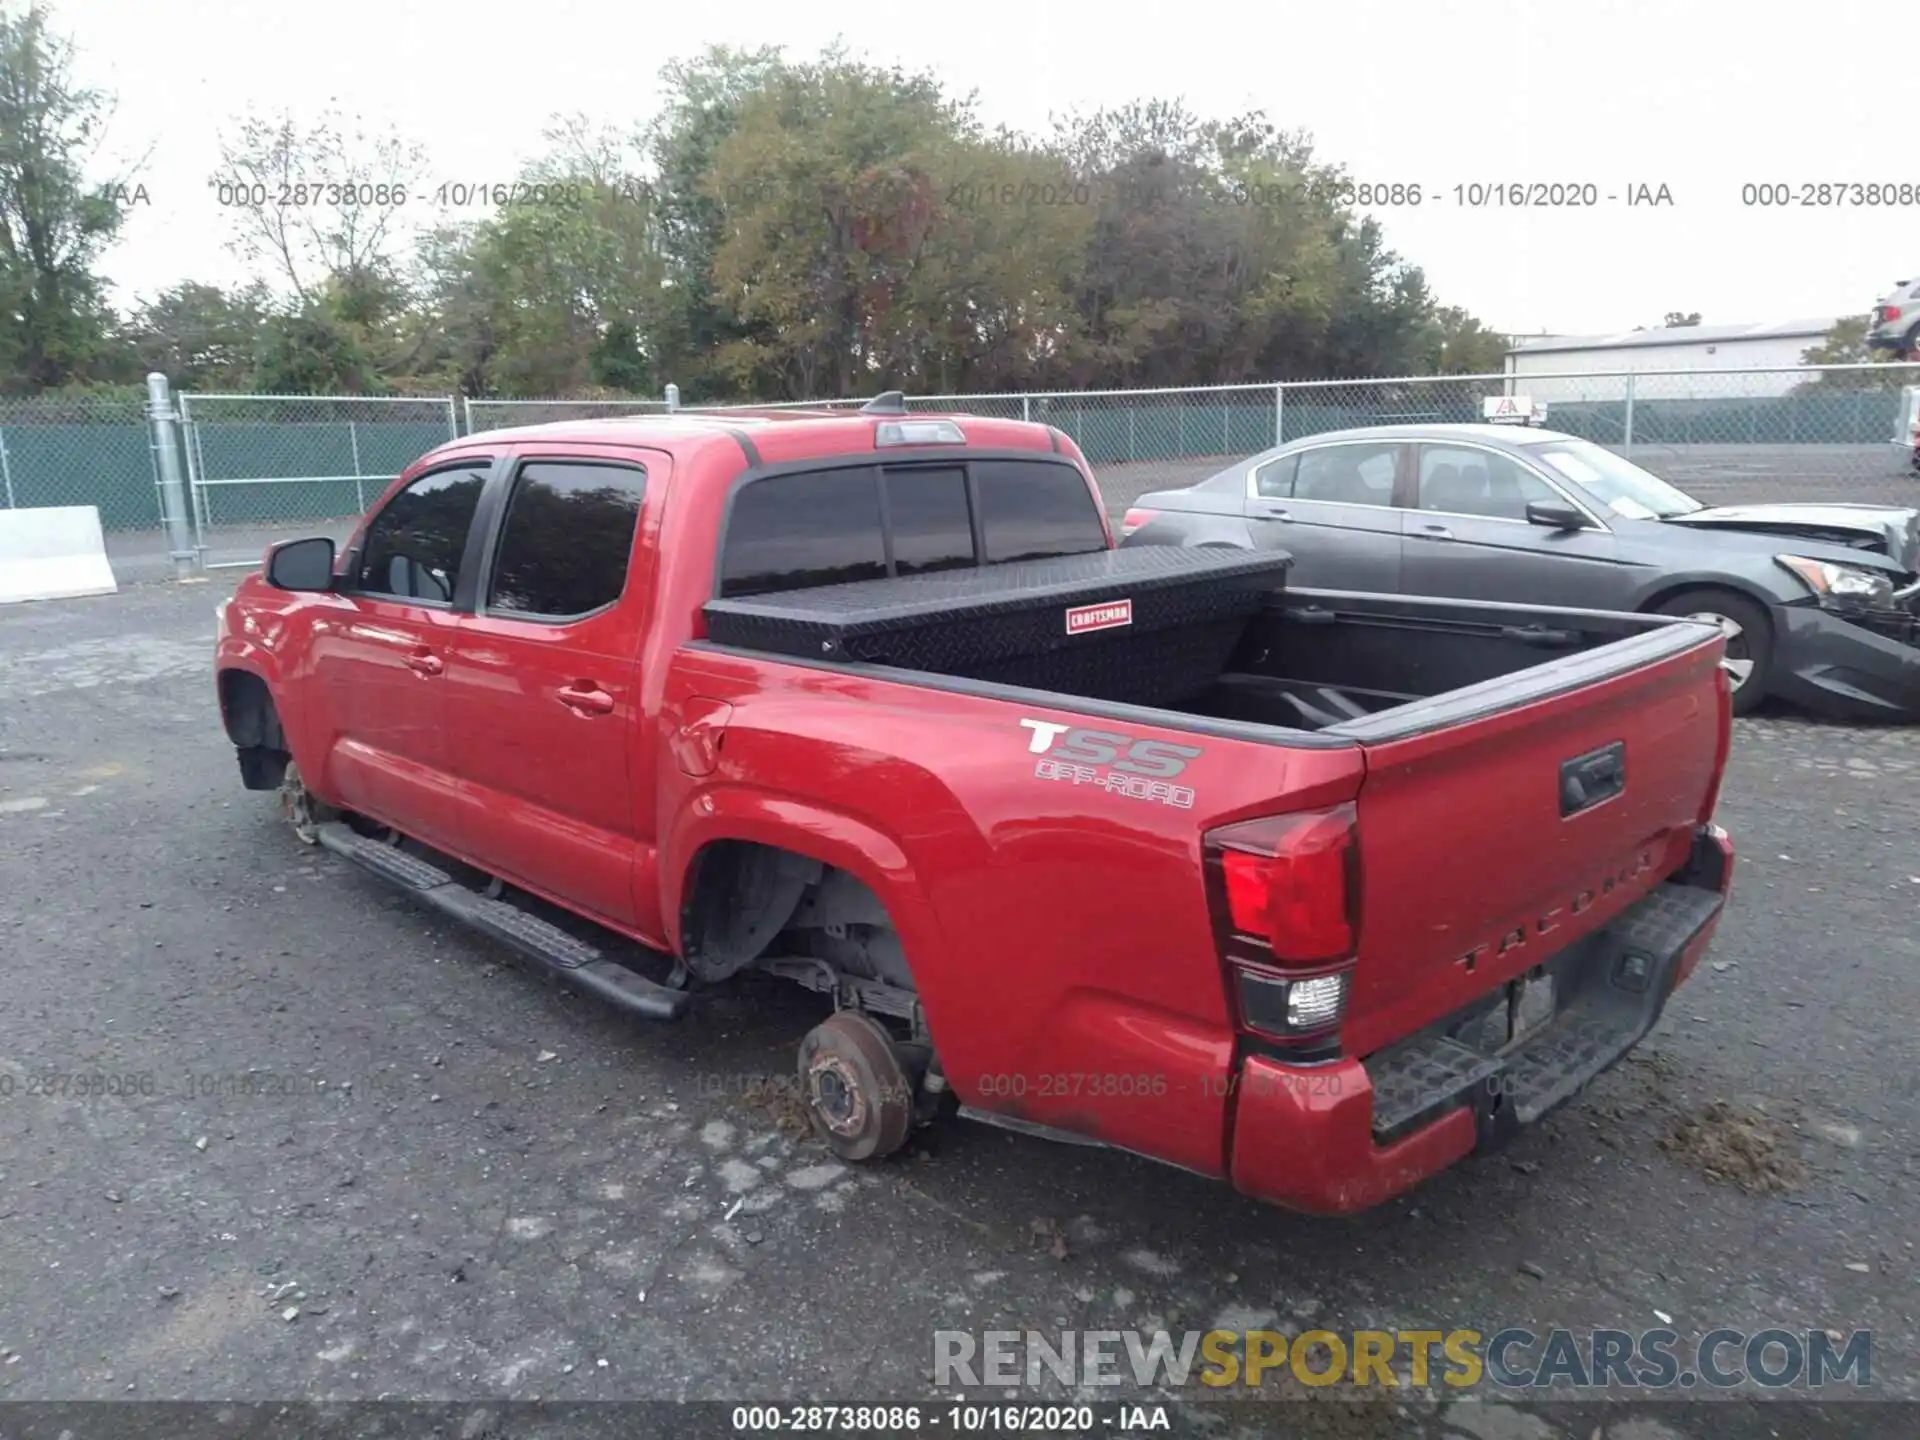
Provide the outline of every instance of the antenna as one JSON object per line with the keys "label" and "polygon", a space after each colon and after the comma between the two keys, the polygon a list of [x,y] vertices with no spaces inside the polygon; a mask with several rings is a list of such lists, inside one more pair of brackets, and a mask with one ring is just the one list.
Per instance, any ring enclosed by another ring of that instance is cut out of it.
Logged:
{"label": "antenna", "polygon": [[883,393],[861,407],[861,413],[892,414],[907,414],[904,392],[897,390],[891,390]]}

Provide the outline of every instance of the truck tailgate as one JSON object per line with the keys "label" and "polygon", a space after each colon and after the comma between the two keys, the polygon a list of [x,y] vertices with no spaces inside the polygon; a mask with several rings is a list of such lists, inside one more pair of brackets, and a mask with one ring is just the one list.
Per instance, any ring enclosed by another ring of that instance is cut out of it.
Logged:
{"label": "truck tailgate", "polygon": [[1709,817],[1731,724],[1718,631],[1681,621],[1590,651],[1335,728],[1363,744],[1368,770],[1358,802],[1362,921],[1345,1040],[1358,1056],[1451,1014],[1611,920],[1685,861],[1696,825]]}

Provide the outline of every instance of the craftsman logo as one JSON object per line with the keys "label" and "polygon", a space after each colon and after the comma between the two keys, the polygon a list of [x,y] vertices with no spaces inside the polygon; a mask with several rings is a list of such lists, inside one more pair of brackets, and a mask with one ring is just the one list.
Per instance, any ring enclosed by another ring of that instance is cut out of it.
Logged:
{"label": "craftsman logo", "polygon": [[1066,633],[1071,635],[1131,625],[1133,617],[1131,599],[1107,603],[1071,608],[1066,611]]}

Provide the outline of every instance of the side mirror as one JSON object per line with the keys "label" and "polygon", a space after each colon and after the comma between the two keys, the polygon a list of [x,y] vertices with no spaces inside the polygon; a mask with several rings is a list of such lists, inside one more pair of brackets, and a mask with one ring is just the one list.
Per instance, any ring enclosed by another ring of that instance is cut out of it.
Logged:
{"label": "side mirror", "polygon": [[270,585],[284,590],[300,592],[323,592],[331,590],[334,584],[335,543],[330,538],[318,537],[284,542],[273,546],[268,552],[264,574]]}
{"label": "side mirror", "polygon": [[1531,524],[1563,531],[1572,531],[1587,528],[1588,523],[1585,515],[1571,505],[1557,501],[1536,501],[1527,503],[1525,511],[1527,521]]}

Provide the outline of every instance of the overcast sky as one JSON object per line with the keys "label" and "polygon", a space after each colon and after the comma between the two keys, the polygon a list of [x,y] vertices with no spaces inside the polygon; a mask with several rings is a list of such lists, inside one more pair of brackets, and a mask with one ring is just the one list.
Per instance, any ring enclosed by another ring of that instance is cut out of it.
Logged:
{"label": "overcast sky", "polygon": [[[56,27],[78,44],[82,78],[119,97],[107,158],[151,153],[140,173],[151,203],[135,206],[105,268],[123,297],[191,278],[227,283],[239,275],[211,189],[220,130],[250,108],[311,118],[333,105],[377,128],[390,122],[428,150],[436,182],[510,180],[556,111],[626,124],[656,110],[659,66],[715,42],[780,45],[809,56],[840,35],[873,61],[934,69],[953,93],[977,92],[985,120],[1043,131],[1053,113],[1152,96],[1184,99],[1203,114],[1262,107],[1282,127],[1303,127],[1359,181],[1420,183],[1423,205],[1379,211],[1393,247],[1424,268],[1436,293],[1504,331],[1590,333],[1656,324],[1667,310],[1700,311],[1708,324],[1858,313],[1920,264],[1920,167],[1903,99],[1912,7],[1881,0],[1781,0],[1777,7],[1712,0],[1364,0],[1185,6],[979,0],[960,6],[875,7],[741,0],[715,5],[566,0],[494,6],[467,0],[186,0],[52,0]],[[1769,208],[1742,203],[1745,183],[1907,183],[1908,206]],[[1529,210],[1463,205],[1453,187],[1504,182],[1592,183],[1598,207]],[[1670,191],[1670,206],[1628,206],[1638,186]]]}

